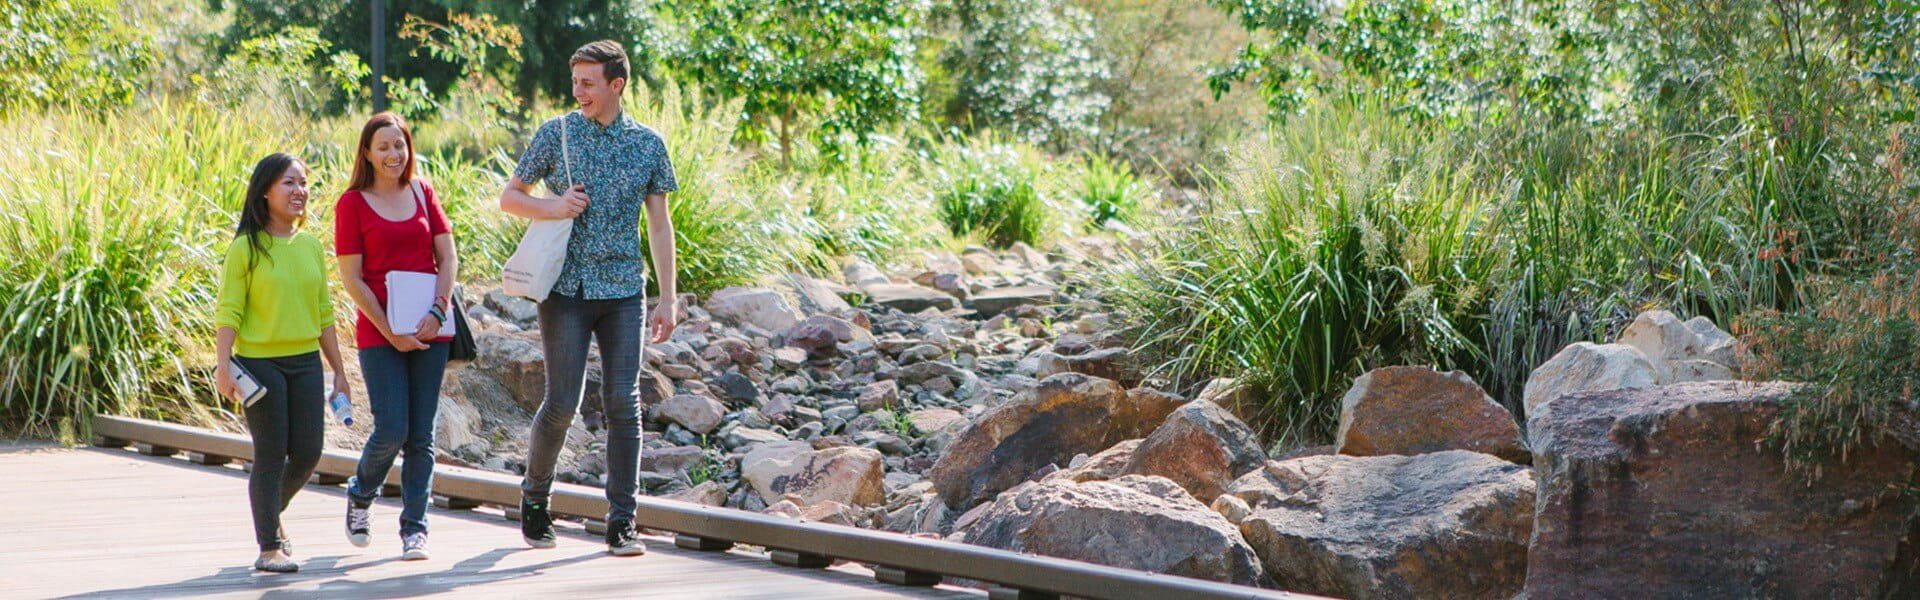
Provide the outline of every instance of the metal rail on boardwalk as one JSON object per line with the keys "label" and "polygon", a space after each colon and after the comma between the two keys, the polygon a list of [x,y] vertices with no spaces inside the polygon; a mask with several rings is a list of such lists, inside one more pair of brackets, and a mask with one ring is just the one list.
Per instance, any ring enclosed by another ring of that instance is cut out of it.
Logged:
{"label": "metal rail on boardwalk", "polygon": [[[799,568],[824,568],[837,559],[873,564],[876,579],[893,584],[917,586],[936,585],[948,576],[994,583],[991,598],[1053,598],[1061,595],[1094,598],[1160,600],[1169,599],[1316,598],[1304,595],[1133,570],[859,528],[797,521],[751,512],[641,496],[635,520],[642,527],[676,533],[677,547],[721,552],[738,543],[767,547],[775,564]],[[109,447],[135,446],[143,453],[165,456],[185,451],[197,462],[215,464],[251,460],[252,444],[246,436],[135,418],[96,416],[92,424],[95,445]],[[519,478],[494,473],[442,465],[435,468],[434,494],[456,509],[486,503],[517,509],[520,499]],[[557,483],[552,496],[552,510],[558,514],[602,520],[608,507],[602,489]],[[316,471],[325,480],[337,482],[354,473],[359,457],[342,451],[326,450]],[[387,483],[398,484],[399,469],[393,470]]]}

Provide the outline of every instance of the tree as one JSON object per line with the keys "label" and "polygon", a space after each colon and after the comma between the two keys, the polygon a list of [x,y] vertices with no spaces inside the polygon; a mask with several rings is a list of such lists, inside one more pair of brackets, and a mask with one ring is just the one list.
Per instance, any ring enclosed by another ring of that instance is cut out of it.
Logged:
{"label": "tree", "polygon": [[154,58],[151,42],[119,17],[115,3],[98,0],[10,0],[0,3],[0,22],[8,25],[0,30],[0,112],[13,107],[64,104],[95,106],[128,103],[142,84],[141,75]]}
{"label": "tree", "polygon": [[[535,94],[542,91],[554,98],[569,98],[568,61],[578,46],[599,39],[613,39],[627,47],[636,77],[649,78],[656,33],[640,3],[620,0],[277,0],[211,0],[217,10],[231,10],[234,16],[221,52],[233,53],[244,40],[269,37],[288,26],[314,27],[333,49],[350,51],[362,57],[371,56],[369,2],[385,2],[388,38],[385,72],[392,81],[411,83],[415,94],[442,95],[462,79],[469,79],[468,59],[486,64],[487,75],[511,82],[522,104],[530,104]],[[517,48],[491,47],[484,57],[462,57],[454,61],[421,61],[414,57],[432,51],[423,40],[399,37],[408,15],[434,23],[451,23],[455,14],[494,18],[499,25],[514,27],[520,34]]]}
{"label": "tree", "polygon": [[1090,15],[1062,0],[954,0],[942,15],[958,24],[958,42],[947,47],[941,60],[957,79],[957,91],[947,110],[949,119],[972,126],[1002,126],[1030,141],[1063,144],[1068,137],[1093,133],[1111,98],[1093,88],[1096,82],[1107,76],[1107,65],[1092,52],[1095,32]]}
{"label": "tree", "polygon": [[923,74],[913,58],[928,8],[924,0],[679,0],[665,3],[664,12],[681,27],[681,37],[662,56],[673,73],[704,88],[711,97],[743,99],[742,117],[747,135],[776,135],[784,163],[790,167],[793,143],[812,121],[816,137],[832,147],[848,139],[864,142],[872,129],[895,121],[917,118]]}

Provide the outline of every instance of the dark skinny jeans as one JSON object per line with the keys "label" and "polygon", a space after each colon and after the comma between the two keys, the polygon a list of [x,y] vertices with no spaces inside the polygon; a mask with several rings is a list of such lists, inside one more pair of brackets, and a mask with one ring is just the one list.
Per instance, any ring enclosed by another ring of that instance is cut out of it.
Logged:
{"label": "dark skinny jeans", "polygon": [[238,357],[238,361],[267,390],[265,395],[244,411],[253,442],[253,469],[249,476],[248,491],[257,542],[262,552],[280,549],[284,541],[279,536],[282,513],[316,468],[324,444],[323,369],[319,353],[315,351],[307,354],[272,358]]}
{"label": "dark skinny jeans", "polygon": [[636,511],[640,445],[639,401],[634,392],[642,355],[646,308],[644,293],[625,298],[601,300],[584,300],[555,293],[539,304],[538,315],[546,361],[546,394],[533,422],[522,489],[524,500],[545,504],[550,498],[556,461],[583,395],[590,340],[598,343],[602,361],[602,394],[607,424],[606,495],[609,502],[608,522],[631,522]]}
{"label": "dark skinny jeans", "polygon": [[439,395],[449,351],[449,343],[430,343],[427,349],[402,353],[391,346],[380,346],[358,350],[366,388],[366,394],[374,419],[374,430],[363,450],[355,475],[349,480],[348,493],[354,505],[365,508],[371,505],[386,480],[396,458],[404,451],[401,473],[403,508],[399,518],[401,537],[426,530],[426,508],[430,498],[435,459],[434,438]]}

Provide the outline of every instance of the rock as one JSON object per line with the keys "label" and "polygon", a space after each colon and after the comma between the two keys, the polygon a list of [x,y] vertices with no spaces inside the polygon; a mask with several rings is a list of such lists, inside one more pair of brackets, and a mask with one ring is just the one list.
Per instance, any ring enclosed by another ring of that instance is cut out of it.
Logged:
{"label": "rock", "polygon": [[1409,456],[1315,456],[1271,463],[1235,482],[1229,490],[1253,510],[1239,525],[1276,584],[1283,589],[1348,598],[1513,598],[1520,590],[1527,572],[1527,547],[1532,524],[1534,480],[1529,468],[1483,454],[1460,449]]}
{"label": "rock", "polygon": [[1657,374],[1653,366],[1639,350],[1627,344],[1600,345],[1587,342],[1578,342],[1566,347],[1530,374],[1523,390],[1524,407],[1527,415],[1532,415],[1541,404],[1571,393],[1614,389],[1649,387],[1656,384]]}
{"label": "rock", "polygon": [[1896,443],[1854,449],[1842,461],[1835,457],[1819,459],[1811,473],[1788,470],[1779,448],[1760,442],[1795,389],[1786,383],[1698,382],[1648,388],[1582,393],[1549,404],[1529,419],[1529,434],[1541,483],[1526,589],[1529,598],[1630,597],[1754,598],[1763,597],[1869,598],[1909,595],[1919,587],[1920,521],[1915,521],[1916,497],[1899,491],[1920,481],[1920,456]]}
{"label": "rock", "polygon": [[1156,477],[1129,476],[1110,481],[1082,483],[1060,480],[1025,484],[1000,496],[963,531],[956,534],[963,543],[1089,562],[1123,568],[1250,585],[1263,582],[1262,567],[1251,549],[1233,525],[1167,480]]}
{"label": "rock", "polygon": [[972,296],[971,306],[981,317],[990,317],[1023,305],[1043,305],[1055,301],[1055,290],[1038,286],[1019,286],[994,289]]}
{"label": "rock", "polygon": [[905,384],[920,384],[934,378],[943,377],[950,379],[961,379],[967,375],[963,370],[948,363],[939,361],[928,361],[906,366],[895,372],[894,378]]}
{"label": "rock", "polygon": [[776,442],[758,446],[741,459],[741,475],[769,503],[790,494],[799,497],[804,505],[830,501],[859,506],[873,506],[885,501],[883,457],[880,452],[868,448],[842,447],[814,450],[802,442]]}
{"label": "rock", "polygon": [[1266,456],[1253,430],[1224,409],[1208,402],[1189,402],[1173,411],[1134,451],[1122,474],[1155,475],[1167,478],[1182,486],[1196,498],[1215,498],[1239,476],[1260,467],[1266,461]]}
{"label": "rock", "polygon": [[441,396],[438,400],[437,415],[435,425],[434,444],[441,448],[459,448],[472,444],[486,445],[488,440],[483,433],[485,423],[478,408],[467,402],[450,396]]}
{"label": "rock", "polygon": [[889,279],[874,266],[866,262],[858,260],[848,262],[843,268],[843,274],[847,282],[857,287],[864,287],[870,285],[890,283]]}
{"label": "rock", "polygon": [[1008,248],[1011,253],[1022,262],[1027,269],[1041,271],[1048,269],[1050,261],[1045,254],[1038,251],[1024,242],[1016,242]]}
{"label": "rock", "polygon": [[[533,334],[509,334],[490,332],[480,332],[475,335],[477,357],[471,368],[496,380],[508,390],[517,404],[528,411],[536,411],[544,400],[545,388],[545,362],[539,339]],[[586,390],[598,398],[597,385],[587,385]]]}
{"label": "rock", "polygon": [[1129,387],[1137,386],[1145,377],[1139,363],[1129,350],[1122,348],[1109,348],[1072,356],[1064,356],[1052,353],[1040,353],[1035,355],[1041,363],[1036,378],[1043,379],[1059,373],[1080,373],[1112,380]]}
{"label": "rock", "polygon": [[713,398],[705,395],[681,394],[670,397],[657,408],[655,414],[657,420],[678,424],[697,434],[709,434],[722,424],[725,416],[725,406]]}
{"label": "rock", "polygon": [[641,452],[640,470],[644,471],[671,475],[684,474],[701,464],[705,458],[705,451],[697,446],[672,446],[663,448],[647,448]]}
{"label": "rock", "polygon": [[1253,511],[1246,502],[1238,497],[1228,494],[1223,494],[1216,497],[1210,508],[1219,514],[1229,522],[1237,526],[1243,522]]}
{"label": "rock", "polygon": [[802,316],[778,291],[762,288],[727,287],[713,293],[703,306],[717,318],[743,325],[750,324],[768,331],[779,331],[793,326],[801,320]]}
{"label": "rock", "polygon": [[896,382],[892,380],[880,380],[867,385],[861,392],[857,400],[857,406],[861,412],[870,412],[890,408],[899,404],[899,390]]}
{"label": "rock", "polygon": [[1637,316],[1621,335],[1619,342],[1639,349],[1654,367],[1657,384],[1731,379],[1736,362],[1733,337],[1714,326],[1710,320],[1700,317],[1684,322],[1668,311],[1648,311]]}
{"label": "rock", "polygon": [[808,358],[808,351],[802,348],[788,346],[774,350],[771,355],[775,365],[783,369],[797,369],[805,365]]}
{"label": "rock", "polygon": [[728,495],[725,487],[713,481],[705,481],[689,489],[673,493],[665,496],[666,499],[708,506],[724,506]]}
{"label": "rock", "polygon": [[996,274],[1001,271],[1002,267],[996,258],[988,251],[967,251],[960,259],[967,274],[976,276]]}
{"label": "rock", "polygon": [[1069,462],[1069,467],[1051,474],[1048,478],[1062,478],[1078,482],[1110,480],[1121,476],[1132,461],[1134,454],[1145,439],[1134,439],[1121,442],[1092,456],[1079,455]]}
{"label": "rock", "polygon": [[487,292],[483,300],[483,305],[497,315],[505,318],[521,328],[538,321],[538,305],[530,300],[507,294],[501,289],[495,289]]}
{"label": "rock", "polygon": [[729,372],[712,379],[711,383],[720,390],[725,398],[730,401],[746,403],[757,403],[761,396],[758,386],[749,378],[736,372]]}
{"label": "rock", "polygon": [[1159,398],[1128,395],[1112,381],[1070,372],[1045,379],[1035,389],[987,411],[955,439],[948,451],[934,465],[930,475],[943,499],[954,509],[967,509],[1015,485],[1043,466],[1065,463],[1077,453],[1100,451],[1126,439],[1142,437],[1168,415],[1175,406]]}
{"label": "rock", "polygon": [[857,326],[850,321],[829,315],[814,315],[784,332],[782,336],[788,345],[804,350],[810,355],[821,356],[829,355],[838,348],[838,344],[849,343],[859,339],[871,339],[871,334],[865,329]]}
{"label": "rock", "polygon": [[660,373],[672,379],[681,380],[694,380],[700,378],[700,373],[696,368],[682,364],[666,363],[656,368]]}
{"label": "rock", "polygon": [[916,431],[931,434],[965,426],[966,422],[965,417],[955,410],[943,408],[934,408],[914,411],[906,417]]}
{"label": "rock", "polygon": [[723,428],[720,435],[722,442],[729,448],[737,450],[743,450],[769,443],[776,443],[788,441],[786,437],[767,429],[747,427],[732,427],[729,429]]}
{"label": "rock", "polygon": [[1462,371],[1442,373],[1426,367],[1399,366],[1376,369],[1357,377],[1342,401],[1337,441],[1338,453],[1357,456],[1412,455],[1451,449],[1473,450],[1523,464],[1531,460],[1519,428],[1511,414]]}
{"label": "rock", "polygon": [[920,312],[930,308],[944,310],[958,307],[958,300],[950,294],[913,284],[865,284],[861,289],[868,297],[870,302],[911,314]]}
{"label": "rock", "polygon": [[795,273],[789,273],[786,279],[799,301],[799,309],[808,314],[831,314],[853,309],[842,297],[842,292],[852,292],[836,284]]}
{"label": "rock", "polygon": [[902,364],[910,364],[938,359],[947,355],[947,351],[939,346],[928,344],[920,344],[902,351],[899,355],[899,359]]}

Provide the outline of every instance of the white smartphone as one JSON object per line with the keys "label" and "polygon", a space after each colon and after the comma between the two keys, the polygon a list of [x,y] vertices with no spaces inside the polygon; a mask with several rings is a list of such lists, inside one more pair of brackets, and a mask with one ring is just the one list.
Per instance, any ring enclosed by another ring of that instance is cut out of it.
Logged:
{"label": "white smartphone", "polygon": [[265,389],[242,365],[238,360],[230,358],[230,372],[231,382],[235,385],[237,398],[245,406],[250,406],[266,393]]}

